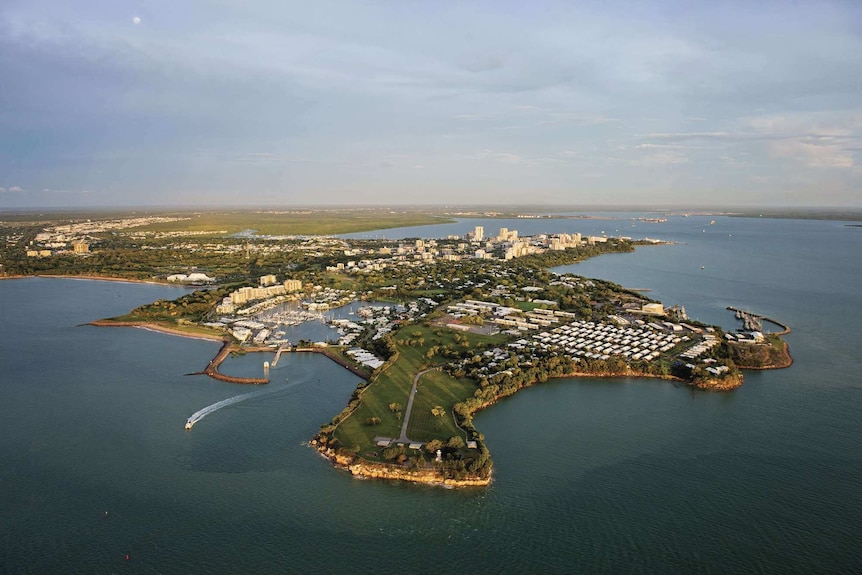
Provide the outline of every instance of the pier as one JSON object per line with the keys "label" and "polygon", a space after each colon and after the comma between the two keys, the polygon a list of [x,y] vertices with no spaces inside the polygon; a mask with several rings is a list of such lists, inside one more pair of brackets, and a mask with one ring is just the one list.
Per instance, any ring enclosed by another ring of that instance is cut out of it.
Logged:
{"label": "pier", "polygon": [[783,330],[779,332],[769,332],[773,335],[782,336],[791,333],[791,328],[787,325],[773,319],[736,308],[732,306],[727,306],[727,310],[735,312],[737,318],[743,321],[746,330],[751,331],[762,331],[762,322],[767,322],[779,327]]}
{"label": "pier", "polygon": [[277,351],[274,359],[270,365],[272,368],[276,367],[278,363],[283,352],[287,351],[290,352],[292,347],[288,344],[289,345],[279,347]]}

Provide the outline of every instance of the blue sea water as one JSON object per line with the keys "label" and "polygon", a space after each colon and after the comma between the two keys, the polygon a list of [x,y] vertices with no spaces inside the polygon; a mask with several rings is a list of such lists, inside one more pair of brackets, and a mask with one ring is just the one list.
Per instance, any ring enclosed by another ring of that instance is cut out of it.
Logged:
{"label": "blue sea water", "polygon": [[[683,303],[692,317],[734,328],[728,305],[747,308],[790,324],[794,331],[787,337],[795,363],[790,369],[747,373],[745,385],[730,393],[702,392],[656,380],[565,379],[542,384],[503,401],[475,418],[495,458],[494,483],[488,488],[456,490],[350,479],[303,444],[346,403],[358,379],[320,355],[284,355],[271,374],[273,390],[213,412],[186,433],[182,424],[194,411],[230,397],[260,390],[184,374],[202,369],[219,345],[130,328],[97,328],[80,324],[182,293],[164,286],[36,278],[0,281],[0,572],[7,573],[245,573],[364,572],[581,573],[859,573],[862,569],[859,535],[862,522],[862,362],[857,351],[862,313],[862,231],[839,222],[674,216],[661,225],[631,220],[639,214],[603,214],[609,220],[486,221],[486,235],[504,226],[527,233],[572,231],[649,236],[677,242],[593,259],[561,270],[637,287],[666,304]],[[226,372],[259,376],[264,353],[228,359]],[[463,220],[464,232],[482,222]],[[402,237],[425,235],[418,227]]]}

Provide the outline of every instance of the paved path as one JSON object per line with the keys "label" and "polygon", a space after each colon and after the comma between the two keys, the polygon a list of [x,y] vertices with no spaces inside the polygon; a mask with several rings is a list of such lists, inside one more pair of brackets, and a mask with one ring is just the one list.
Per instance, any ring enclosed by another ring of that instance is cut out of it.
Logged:
{"label": "paved path", "polygon": [[411,443],[414,442],[407,437],[407,430],[414,400],[415,395],[417,388],[419,379],[423,374],[438,368],[432,368],[419,372],[414,378],[404,415],[404,420],[402,426],[400,437],[396,441],[399,443]]}

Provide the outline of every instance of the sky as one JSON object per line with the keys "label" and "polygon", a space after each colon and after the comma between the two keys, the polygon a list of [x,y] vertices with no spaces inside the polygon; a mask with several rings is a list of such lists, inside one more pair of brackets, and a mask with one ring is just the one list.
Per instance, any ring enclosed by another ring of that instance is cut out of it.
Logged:
{"label": "sky", "polygon": [[408,204],[862,206],[862,1],[726,1],[376,0],[167,0],[3,0],[0,4],[0,208],[68,206]]}

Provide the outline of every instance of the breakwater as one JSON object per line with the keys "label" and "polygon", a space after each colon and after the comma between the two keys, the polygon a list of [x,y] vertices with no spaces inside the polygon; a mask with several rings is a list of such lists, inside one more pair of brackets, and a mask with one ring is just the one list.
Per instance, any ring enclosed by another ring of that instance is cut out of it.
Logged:
{"label": "breakwater", "polygon": [[368,380],[369,374],[356,366],[349,363],[348,361],[324,348],[312,347],[295,347],[290,351],[297,352],[320,353],[364,380]]}
{"label": "breakwater", "polygon": [[771,334],[781,336],[791,333],[791,328],[787,325],[783,323],[765,316],[760,315],[747,311],[736,308],[732,306],[727,306],[727,310],[734,312],[739,316],[745,317],[746,316],[753,318],[759,321],[765,321],[777,326],[782,329],[782,331]]}
{"label": "breakwater", "polygon": [[256,378],[238,377],[221,374],[218,369],[221,364],[227,357],[230,353],[236,349],[233,343],[229,339],[225,339],[221,348],[214,358],[209,363],[203,372],[196,372],[188,375],[197,375],[204,374],[221,381],[243,384],[253,384],[257,385],[269,383],[269,379],[263,378]]}

